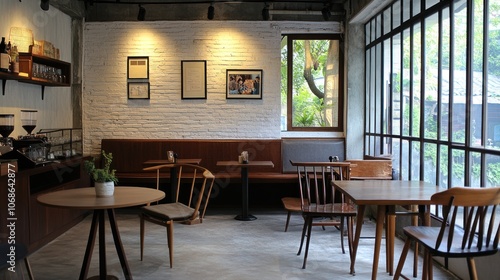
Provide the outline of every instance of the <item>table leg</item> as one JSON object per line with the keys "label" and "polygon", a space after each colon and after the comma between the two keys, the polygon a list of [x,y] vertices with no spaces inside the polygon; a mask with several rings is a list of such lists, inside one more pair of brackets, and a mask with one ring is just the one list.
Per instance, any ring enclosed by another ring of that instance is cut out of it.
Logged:
{"label": "table leg", "polygon": [[108,209],[108,215],[113,236],[115,246],[124,274],[126,280],[132,280],[132,276],[124,250],[124,248],[121,240],[116,222],[114,210],[112,209]]}
{"label": "table leg", "polygon": [[372,280],[375,280],[377,277],[377,273],[379,260],[379,256],[381,244],[382,235],[384,230],[384,223],[386,212],[386,206],[384,205],[379,205],[377,208],[376,232],[375,237],[375,241],[374,254],[372,272]]}
{"label": "table leg", "polygon": [[105,241],[105,221],[104,210],[95,210],[99,212],[99,270],[100,280],[105,280],[107,275],[107,271]]}
{"label": "table leg", "polygon": [[386,270],[389,274],[391,276],[393,275],[394,267],[393,268],[394,262],[394,253],[395,231],[396,218],[395,213],[395,206],[388,206],[387,209],[387,218],[386,225],[387,223],[386,232]]}
{"label": "table leg", "polygon": [[355,230],[355,234],[352,246],[351,265],[350,270],[350,274],[355,274],[355,263],[358,245],[360,239],[362,226],[364,221],[364,217],[365,205],[358,205],[357,210],[356,226]]}
{"label": "table leg", "polygon": [[97,231],[98,221],[98,214],[96,209],[93,214],[93,215],[89,236],[82,266],[79,278],[79,280],[83,280],[87,279],[88,270],[90,265],[91,258],[93,251]]}
{"label": "table leg", "polygon": [[248,194],[248,169],[245,167],[241,167],[241,171],[242,191],[242,210],[241,214],[236,216],[235,219],[245,221],[251,221],[257,219],[256,217],[250,214],[249,215]]}

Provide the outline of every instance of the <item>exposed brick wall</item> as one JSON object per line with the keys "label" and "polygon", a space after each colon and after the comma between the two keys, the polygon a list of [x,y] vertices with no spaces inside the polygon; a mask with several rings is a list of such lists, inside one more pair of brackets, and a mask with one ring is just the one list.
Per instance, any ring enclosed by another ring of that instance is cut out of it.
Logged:
{"label": "exposed brick wall", "polygon": [[[299,33],[338,32],[340,25],[333,23],[316,23],[240,22],[201,21],[193,22],[125,22],[87,23],[84,32],[83,106],[84,132],[84,153],[95,155],[99,153],[101,139],[106,138],[226,139],[259,138],[271,139],[280,138],[281,101],[280,94],[280,54],[282,33]],[[226,69],[262,69],[263,100],[226,100]],[[181,100],[181,60],[207,60],[207,100]],[[150,100],[127,100],[127,56],[149,56]]]}

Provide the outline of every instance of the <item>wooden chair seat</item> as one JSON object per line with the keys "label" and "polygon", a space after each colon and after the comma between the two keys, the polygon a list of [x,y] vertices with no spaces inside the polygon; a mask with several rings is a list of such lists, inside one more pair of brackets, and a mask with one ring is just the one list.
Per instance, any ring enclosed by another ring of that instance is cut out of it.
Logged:
{"label": "wooden chair seat", "polygon": [[166,222],[167,221],[171,220],[175,221],[179,221],[187,219],[193,216],[195,209],[187,206],[181,203],[171,203],[167,204],[162,204],[146,206],[143,207],[143,213],[150,216]]}

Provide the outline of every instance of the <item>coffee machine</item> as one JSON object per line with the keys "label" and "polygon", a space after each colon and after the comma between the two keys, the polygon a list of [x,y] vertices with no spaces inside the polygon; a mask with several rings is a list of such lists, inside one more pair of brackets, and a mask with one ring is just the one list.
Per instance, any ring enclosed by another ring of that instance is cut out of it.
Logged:
{"label": "coffee machine", "polygon": [[12,140],[13,140],[10,136],[14,129],[14,114],[0,114],[0,136],[1,134],[0,141],[0,156],[7,153],[12,151],[13,150],[12,146],[13,146]]}

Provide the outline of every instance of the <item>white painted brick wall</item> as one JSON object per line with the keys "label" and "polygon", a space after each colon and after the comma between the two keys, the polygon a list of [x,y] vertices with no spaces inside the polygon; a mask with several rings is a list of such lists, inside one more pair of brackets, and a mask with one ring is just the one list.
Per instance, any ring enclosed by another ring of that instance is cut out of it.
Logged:
{"label": "white painted brick wall", "polygon": [[[254,138],[269,139],[280,138],[280,46],[282,33],[333,33],[339,31],[339,25],[331,23],[280,22],[247,22],[235,21],[227,22],[215,21],[169,22],[127,22],[87,23],[84,32],[83,106],[84,140],[84,153],[95,155],[99,153],[101,139],[107,138],[228,139]],[[226,69],[263,69],[262,85],[263,89],[263,100],[226,100]],[[207,60],[207,100],[181,100],[181,60]],[[149,56],[150,100],[127,100],[127,56]]]}

